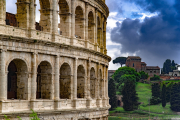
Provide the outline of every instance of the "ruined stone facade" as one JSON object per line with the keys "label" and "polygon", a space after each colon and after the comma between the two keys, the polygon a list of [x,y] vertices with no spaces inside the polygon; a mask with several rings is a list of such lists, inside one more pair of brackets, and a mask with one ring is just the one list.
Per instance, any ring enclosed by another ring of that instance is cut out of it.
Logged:
{"label": "ruined stone facade", "polygon": [[[35,23],[35,11],[36,9],[35,0],[17,0],[17,10],[16,19],[17,23],[16,25],[6,24],[6,0],[0,0],[0,102],[0,119],[2,119],[4,114],[9,115],[13,120],[18,115],[24,120],[29,119],[28,117],[31,109],[35,110],[41,117],[47,120],[86,120],[90,119],[95,120],[108,120],[108,110],[110,107],[108,93],[108,66],[111,59],[107,54],[106,45],[106,23],[109,12],[104,0],[39,0],[41,9],[40,10],[41,15],[39,23]],[[58,24],[58,13],[60,17],[60,24]],[[58,32],[58,28],[61,30],[60,35]],[[37,31],[36,25],[39,26]]]}

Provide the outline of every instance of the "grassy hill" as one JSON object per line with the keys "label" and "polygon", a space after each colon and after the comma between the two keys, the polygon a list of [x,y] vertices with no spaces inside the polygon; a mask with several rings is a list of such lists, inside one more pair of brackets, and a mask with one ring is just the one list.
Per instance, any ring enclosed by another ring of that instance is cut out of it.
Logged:
{"label": "grassy hill", "polygon": [[170,103],[167,103],[166,107],[164,109],[161,104],[155,105],[150,105],[149,107],[149,100],[151,96],[151,86],[150,84],[138,83],[136,87],[136,90],[139,98],[139,102],[143,103],[140,105],[138,110],[134,111],[128,111],[128,112],[123,110],[123,108],[119,107],[115,109],[117,110],[111,111],[110,110],[110,115],[114,115],[112,116],[114,117],[110,116],[109,119],[109,120],[124,119],[129,119],[133,117],[134,118],[141,118],[148,119],[149,117],[153,118],[157,117],[163,119],[161,118],[166,118],[178,117],[177,113],[172,111],[171,111],[170,107]]}

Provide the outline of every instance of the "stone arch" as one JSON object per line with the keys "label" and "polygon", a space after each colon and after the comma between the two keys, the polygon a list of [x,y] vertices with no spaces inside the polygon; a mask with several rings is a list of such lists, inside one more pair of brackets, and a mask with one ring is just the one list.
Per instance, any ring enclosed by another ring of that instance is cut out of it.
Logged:
{"label": "stone arch", "polygon": [[100,19],[98,15],[97,20],[97,42],[100,47],[100,40],[101,32],[101,28]]}
{"label": "stone arch", "polygon": [[94,16],[92,11],[90,11],[88,15],[88,38],[90,42],[94,43],[94,29],[95,25],[94,20]]}
{"label": "stone arch", "polygon": [[60,83],[59,81],[60,85],[60,93],[59,91],[60,95],[60,98],[63,99],[71,99],[71,68],[69,64],[67,63],[63,63],[60,68]]}
{"label": "stone arch", "polygon": [[99,97],[102,98],[103,94],[103,81],[102,76],[103,78],[102,74],[102,71],[103,70],[99,69]]}
{"label": "stone arch", "polygon": [[37,85],[36,98],[39,99],[50,99],[52,92],[52,67],[50,63],[46,61],[42,61],[38,66],[37,71]]}
{"label": "stone arch", "polygon": [[77,69],[77,98],[84,98],[85,96],[85,69],[83,65],[79,65]]}
{"label": "stone arch", "polygon": [[29,77],[28,72],[28,67],[25,61],[21,59],[13,59],[9,64],[7,70],[8,70],[7,77],[7,99],[20,99],[27,100],[28,98],[28,75]]}
{"label": "stone arch", "polygon": [[96,80],[95,69],[92,67],[90,71],[90,95],[93,100],[95,98],[95,94]]}
{"label": "stone arch", "polygon": [[75,20],[75,37],[80,39],[84,39],[84,34],[85,30],[84,27],[85,29],[84,21],[85,23],[83,8],[81,6],[77,6],[75,10],[75,15],[76,13]]}
{"label": "stone arch", "polygon": [[17,57],[13,56],[15,57],[11,57],[6,63],[6,67],[5,68],[7,72],[8,70],[8,66],[12,60],[13,61],[15,59],[19,59],[23,61],[24,61],[27,66],[28,71],[27,72],[31,71],[30,70],[30,65],[28,61],[26,61],[28,60],[23,57],[18,56],[20,57],[15,56]]}
{"label": "stone arch", "polygon": [[59,27],[60,29],[60,35],[66,36],[70,36],[70,21],[71,23],[70,19],[71,15],[70,17],[70,11],[69,2],[68,4],[67,0],[59,0],[58,5],[59,3],[59,9],[60,13],[59,11],[60,21]]}

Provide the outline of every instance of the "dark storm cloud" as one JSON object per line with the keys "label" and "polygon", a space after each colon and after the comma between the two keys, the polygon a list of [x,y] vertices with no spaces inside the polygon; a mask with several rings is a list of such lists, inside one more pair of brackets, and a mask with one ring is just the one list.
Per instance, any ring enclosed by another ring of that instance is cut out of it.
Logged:
{"label": "dark storm cloud", "polygon": [[[125,19],[121,24],[117,22],[117,27],[113,28],[111,32],[111,39],[113,42],[120,43],[122,46],[121,52],[124,53],[136,53],[143,58],[147,59],[149,57],[153,58],[157,60],[161,60],[165,61],[166,58],[175,59],[177,62],[179,58],[177,56],[179,52],[180,44],[180,1],[176,0],[172,3],[168,2],[168,0],[129,0],[127,1],[132,2],[139,6],[145,11],[147,11],[153,13],[157,12],[158,14],[157,16],[149,17],[150,18],[145,18],[143,22],[142,22],[138,19],[132,20],[134,19],[129,18]],[[154,63],[148,62],[152,65]]]}

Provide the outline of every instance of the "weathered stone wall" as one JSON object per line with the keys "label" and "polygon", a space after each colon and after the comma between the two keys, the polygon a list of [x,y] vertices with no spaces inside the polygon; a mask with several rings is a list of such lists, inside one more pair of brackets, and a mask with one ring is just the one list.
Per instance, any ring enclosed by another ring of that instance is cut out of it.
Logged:
{"label": "weathered stone wall", "polygon": [[[6,0],[1,0],[0,3],[0,79],[0,115],[7,114],[13,119],[17,116],[21,116],[23,120],[28,119],[29,114],[31,109],[35,110],[42,117],[48,120],[52,119],[59,120],[69,119],[70,120],[87,119],[85,118],[94,119],[107,120],[109,106],[108,87],[108,66],[111,59],[110,57],[106,55],[105,34],[102,33],[106,30],[104,25],[109,13],[108,9],[103,0],[90,0],[85,2],[84,0],[40,0],[40,13],[41,13],[39,25],[41,27],[41,31],[35,29],[35,12],[36,6],[34,0],[17,0],[17,16],[16,16],[18,27],[10,26],[5,24],[6,15],[5,6]],[[61,23],[58,26],[58,15],[59,14]],[[58,35],[58,28],[60,28],[62,35]],[[58,14],[57,7],[60,7]],[[11,63],[15,66],[13,67],[9,64]],[[14,71],[10,72],[12,68]],[[12,93],[16,95],[11,96]],[[78,38],[75,36],[81,36]],[[15,87],[11,87],[12,84]]]}

